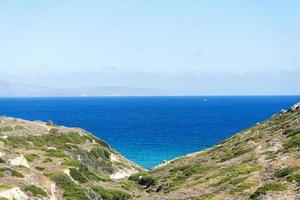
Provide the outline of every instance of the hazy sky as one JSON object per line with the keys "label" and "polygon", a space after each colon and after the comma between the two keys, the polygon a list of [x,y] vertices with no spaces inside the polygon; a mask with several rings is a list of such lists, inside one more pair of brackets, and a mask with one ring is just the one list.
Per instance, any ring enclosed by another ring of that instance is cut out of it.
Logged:
{"label": "hazy sky", "polygon": [[108,1],[94,0],[61,0],[57,1],[47,0],[0,0],[0,80],[6,80],[11,82],[56,87],[119,86],[144,87],[162,89],[182,94],[300,94],[300,0],[275,0],[224,1],[220,0],[131,0]]}

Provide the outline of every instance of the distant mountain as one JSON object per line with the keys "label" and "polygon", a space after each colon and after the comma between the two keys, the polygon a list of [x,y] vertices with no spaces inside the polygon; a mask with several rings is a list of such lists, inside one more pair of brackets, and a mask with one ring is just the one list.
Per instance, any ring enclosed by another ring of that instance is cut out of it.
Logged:
{"label": "distant mountain", "polygon": [[56,88],[37,86],[12,83],[4,81],[0,81],[0,97],[39,97],[56,96],[60,97],[77,96],[158,96],[167,95],[166,91],[155,89],[145,88],[123,87],[114,86],[94,87],[72,88]]}

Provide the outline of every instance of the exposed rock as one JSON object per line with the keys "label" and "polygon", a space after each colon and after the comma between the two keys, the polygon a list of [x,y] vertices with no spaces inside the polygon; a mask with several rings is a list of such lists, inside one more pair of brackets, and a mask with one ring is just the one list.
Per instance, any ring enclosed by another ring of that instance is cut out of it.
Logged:
{"label": "exposed rock", "polygon": [[293,105],[291,109],[293,110],[291,111],[295,111],[300,109],[300,102],[298,103],[294,105]]}
{"label": "exposed rock", "polygon": [[0,190],[0,197],[3,197],[8,199],[21,200],[26,200],[30,198],[18,187],[13,187],[13,188],[6,190]]}
{"label": "exposed rock", "polygon": [[30,168],[29,162],[27,161],[23,154],[21,154],[21,155],[13,159],[8,160],[8,161],[11,165],[18,166],[23,166],[29,168]]}
{"label": "exposed rock", "polygon": [[130,169],[126,168],[128,169],[120,169],[111,175],[110,174],[110,178],[116,180],[125,178],[131,176],[133,174],[138,172],[137,170],[132,168]]}

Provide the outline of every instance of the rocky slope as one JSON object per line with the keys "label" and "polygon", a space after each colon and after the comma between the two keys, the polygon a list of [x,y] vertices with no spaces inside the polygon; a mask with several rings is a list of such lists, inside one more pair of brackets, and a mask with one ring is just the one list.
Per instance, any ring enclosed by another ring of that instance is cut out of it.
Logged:
{"label": "rocky slope", "polygon": [[136,199],[192,199],[196,200],[205,199],[300,199],[300,106],[299,104],[286,111],[282,111],[270,119],[237,134],[223,142],[208,149],[167,162],[149,171],[144,170],[135,164],[127,160],[101,140],[81,129],[76,128],[58,127],[50,123],[34,122],[4,117],[0,117],[0,199],[81,199],[113,199],[117,200]]}
{"label": "rocky slope", "polygon": [[[144,188],[151,194],[153,199],[244,199],[282,199],[286,200],[300,199],[300,104],[297,104],[287,111],[283,111],[269,119],[237,134],[223,142],[213,147],[206,150],[179,158],[155,168],[155,169],[144,175],[149,180]],[[142,177],[134,176],[130,178],[140,182]]]}
{"label": "rocky slope", "polygon": [[129,199],[131,195],[126,192],[122,189],[118,180],[131,175],[142,170],[142,168],[124,158],[107,144],[86,131],[77,128],[57,127],[51,123],[33,122],[23,120],[4,117],[0,117],[0,197],[10,199],[71,199]]}

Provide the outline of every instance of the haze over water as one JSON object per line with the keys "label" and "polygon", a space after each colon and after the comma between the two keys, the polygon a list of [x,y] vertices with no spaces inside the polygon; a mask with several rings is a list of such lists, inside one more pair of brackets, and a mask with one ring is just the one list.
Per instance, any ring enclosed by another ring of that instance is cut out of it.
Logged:
{"label": "haze over water", "polygon": [[236,96],[210,96],[206,97],[122,97],[74,98],[0,98],[0,115],[4,115],[32,120],[53,120],[56,124],[61,125],[83,128],[93,133],[106,141],[114,148],[129,159],[146,168],[150,168],[166,160],[167,160],[203,149],[213,145],[227,138],[231,135],[254,124],[270,117],[281,110],[289,107],[300,100],[300,96],[246,96],[242,97]]}

